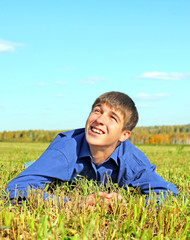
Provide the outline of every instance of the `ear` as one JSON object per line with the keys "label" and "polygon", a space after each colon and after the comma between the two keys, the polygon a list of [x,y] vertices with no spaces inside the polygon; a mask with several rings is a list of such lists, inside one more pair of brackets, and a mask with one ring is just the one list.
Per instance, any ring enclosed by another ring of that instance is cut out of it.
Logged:
{"label": "ear", "polygon": [[121,136],[119,140],[121,142],[122,142],[129,138],[131,134],[131,131],[127,130],[124,130],[121,134]]}

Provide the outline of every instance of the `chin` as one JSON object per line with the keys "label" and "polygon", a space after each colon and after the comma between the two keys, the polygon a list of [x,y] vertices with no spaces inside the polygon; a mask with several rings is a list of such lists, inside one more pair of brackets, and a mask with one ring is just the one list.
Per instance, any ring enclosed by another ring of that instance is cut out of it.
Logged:
{"label": "chin", "polygon": [[86,135],[86,139],[88,144],[90,145],[99,146],[101,145],[101,141],[98,140],[100,139],[94,139],[93,135],[92,137],[88,135]]}

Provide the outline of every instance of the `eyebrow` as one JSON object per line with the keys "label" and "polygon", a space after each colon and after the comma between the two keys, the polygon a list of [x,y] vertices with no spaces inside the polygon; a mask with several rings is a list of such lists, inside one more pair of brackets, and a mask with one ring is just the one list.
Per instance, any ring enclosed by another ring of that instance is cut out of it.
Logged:
{"label": "eyebrow", "polygon": [[[121,122],[121,119],[118,114],[113,111],[110,111],[111,114],[115,116],[118,120],[119,121]],[[96,107],[100,107],[102,110],[103,108],[101,103],[98,104],[93,107],[95,108]]]}
{"label": "eyebrow", "polygon": [[110,111],[112,115],[113,114],[121,123],[121,119],[118,114],[112,111]]}

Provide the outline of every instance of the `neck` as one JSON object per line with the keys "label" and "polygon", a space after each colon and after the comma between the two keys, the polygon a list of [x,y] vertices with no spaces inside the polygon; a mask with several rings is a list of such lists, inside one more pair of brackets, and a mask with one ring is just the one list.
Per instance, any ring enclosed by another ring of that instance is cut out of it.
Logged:
{"label": "neck", "polygon": [[110,148],[106,146],[107,147],[105,147],[89,146],[90,150],[93,160],[94,164],[97,165],[101,164],[103,162],[110,156],[117,146],[117,144],[115,147],[111,146]]}

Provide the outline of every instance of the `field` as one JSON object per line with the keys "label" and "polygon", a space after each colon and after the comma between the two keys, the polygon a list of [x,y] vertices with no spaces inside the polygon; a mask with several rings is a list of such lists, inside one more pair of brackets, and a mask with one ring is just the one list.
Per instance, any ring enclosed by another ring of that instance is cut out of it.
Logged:
{"label": "field", "polygon": [[[54,193],[55,197],[54,201],[43,201],[37,193],[26,202],[20,204],[14,205],[4,200],[1,193],[0,202],[0,239],[94,239],[190,239],[190,146],[173,145],[137,145],[144,152],[151,162],[157,166],[157,173],[166,180],[175,184],[179,192],[179,197],[170,196],[159,206],[153,198],[145,208],[146,203],[145,196],[141,196],[138,190],[129,189],[126,191],[119,189],[113,184],[111,184],[111,191],[119,192],[128,202],[127,206],[116,200],[112,206],[108,206],[103,202],[99,201],[95,207],[86,209],[80,205],[81,200],[89,194],[100,191],[109,191],[102,186],[97,186],[95,183],[81,179],[74,188],[65,183],[55,189]],[[6,184],[22,170],[24,170],[24,162],[36,160],[47,147],[49,143],[8,143],[0,142],[0,167],[1,171],[0,180],[0,186],[2,194]],[[62,203],[59,207],[56,201],[58,194],[62,200],[66,195],[71,198],[70,204],[65,208]]]}

